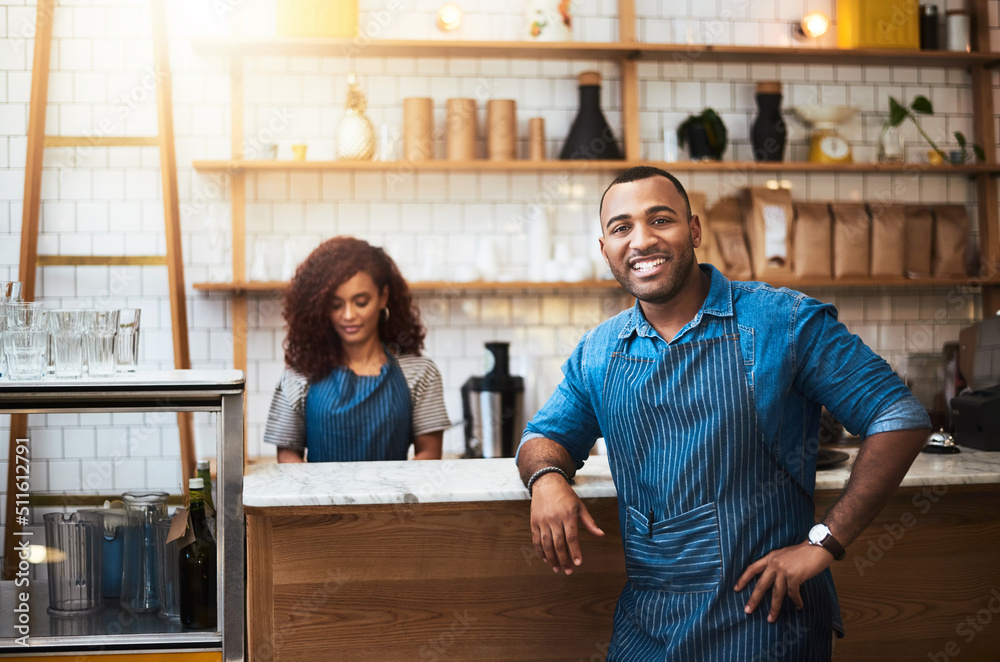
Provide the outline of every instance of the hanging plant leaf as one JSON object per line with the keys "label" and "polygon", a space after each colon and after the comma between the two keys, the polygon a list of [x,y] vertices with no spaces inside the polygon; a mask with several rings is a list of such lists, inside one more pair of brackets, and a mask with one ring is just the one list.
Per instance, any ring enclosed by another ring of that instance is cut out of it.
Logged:
{"label": "hanging plant leaf", "polygon": [[889,121],[892,127],[898,127],[907,117],[909,115],[909,111],[897,101],[894,97],[890,96],[889,98],[890,112],[890,117]]}
{"label": "hanging plant leaf", "polygon": [[981,146],[977,144],[973,144],[972,148],[975,155],[978,161],[985,161],[985,151]]}
{"label": "hanging plant leaf", "polygon": [[967,144],[966,138],[965,138],[963,132],[957,131],[953,134],[961,150],[965,151]]}
{"label": "hanging plant leaf", "polygon": [[911,104],[912,111],[922,114],[933,114],[933,110],[931,102],[924,96],[918,94]]}

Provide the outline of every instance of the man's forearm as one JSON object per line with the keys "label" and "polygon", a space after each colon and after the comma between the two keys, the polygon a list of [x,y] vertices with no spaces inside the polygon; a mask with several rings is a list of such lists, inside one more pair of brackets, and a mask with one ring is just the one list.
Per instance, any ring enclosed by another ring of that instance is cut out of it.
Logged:
{"label": "man's forearm", "polygon": [[853,465],[849,481],[842,494],[823,520],[830,528],[835,538],[845,547],[851,544],[875,518],[898,487],[913,461],[925,443],[929,430],[919,429],[881,433],[869,436],[862,444]]}
{"label": "man's forearm", "polygon": [[554,466],[559,468],[572,478],[575,474],[576,464],[566,449],[556,442],[546,438],[540,437],[527,441],[521,448],[518,454],[518,468],[522,482],[526,485],[528,481],[535,472],[545,467]]}

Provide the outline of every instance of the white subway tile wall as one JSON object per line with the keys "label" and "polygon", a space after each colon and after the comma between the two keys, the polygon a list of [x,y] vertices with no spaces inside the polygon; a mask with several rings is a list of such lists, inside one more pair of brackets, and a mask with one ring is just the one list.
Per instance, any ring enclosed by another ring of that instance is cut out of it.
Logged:
{"label": "white subway tile wall", "polygon": [[[597,201],[613,173],[575,162],[559,173],[415,172],[405,166],[389,172],[259,173],[246,176],[247,267],[279,280],[323,238],[348,233],[387,247],[410,280],[464,278],[491,246],[502,276],[522,279],[532,267],[526,221],[533,206],[544,206],[551,215],[554,248],[596,261]],[[357,71],[374,126],[399,140],[403,97],[430,96],[435,108],[435,157],[444,157],[444,101],[455,96],[475,97],[480,108],[479,155],[485,155],[485,104],[491,98],[516,99],[520,156],[527,156],[527,119],[545,118],[548,156],[555,159],[577,109],[577,73],[591,68],[603,74],[602,105],[609,122],[621,138],[620,74],[610,62],[364,57],[366,39],[512,40],[524,37],[523,4],[467,0],[463,27],[447,36],[434,28],[438,0],[363,0],[356,57],[250,57],[244,66],[245,154],[260,159],[266,144],[276,145],[279,159],[290,159],[292,144],[307,143],[309,159],[333,159],[335,127],[343,114],[347,71]],[[966,71],[873,66],[821,66],[699,62],[696,57],[640,64],[641,154],[650,161],[663,158],[663,137],[691,112],[711,105],[725,119],[731,140],[725,159],[749,160],[755,80],[781,79],[789,134],[788,160],[805,159],[808,131],[788,110],[805,103],[849,103],[861,112],[843,128],[858,161],[873,161],[890,94],[907,103],[917,93],[930,96],[936,112],[922,123],[932,137],[948,144],[953,131],[973,132],[969,76]],[[228,35],[240,23],[245,35],[273,35],[275,0],[213,3],[185,0],[169,3],[174,112],[192,362],[198,369],[231,367],[233,326],[227,296],[194,292],[192,282],[229,279],[229,178],[225,173],[195,173],[193,160],[229,158],[231,151],[228,61],[223,57],[195,54],[192,37]],[[451,418],[461,418],[460,385],[484,369],[484,341],[511,341],[512,369],[526,378],[525,409],[533,413],[560,381],[560,365],[584,331],[630,304],[625,295],[603,291],[455,292],[418,294],[428,331],[426,351],[442,368]],[[62,0],[55,14],[47,132],[54,135],[151,135],[157,130],[148,5],[144,0]],[[148,255],[164,251],[157,148],[50,148],[45,151],[39,253]],[[114,493],[130,488],[180,489],[176,424],[171,415],[32,416],[33,490]],[[872,290],[820,289],[809,293],[838,305],[841,319],[904,375],[907,353],[937,351],[980,315],[979,299],[971,289]],[[0,0],[0,226],[0,280],[17,278],[35,7],[31,2]],[[791,25],[807,7],[833,13],[834,1],[638,0],[637,37],[650,42],[792,45]],[[143,309],[140,368],[171,368],[170,312],[165,271],[161,268],[51,267],[40,270],[37,298],[53,306],[103,304]],[[965,178],[909,174],[791,175],[795,199],[893,201],[965,204],[975,219],[975,189]],[[282,366],[283,323],[279,297],[262,293],[249,301],[248,450],[251,456],[270,455],[260,441],[268,404]],[[574,3],[574,39],[615,42],[618,32],[615,1]],[[682,174],[689,189],[706,192],[709,201],[772,177],[768,173]],[[215,423],[199,416],[196,427],[199,457],[214,455]],[[920,161],[928,149],[911,124],[903,127],[908,160]],[[999,0],[991,0],[988,20],[993,49],[1000,49]],[[462,451],[461,428],[446,434],[446,451]],[[10,418],[0,416],[0,432],[6,441]],[[815,45],[834,44],[833,31]]]}

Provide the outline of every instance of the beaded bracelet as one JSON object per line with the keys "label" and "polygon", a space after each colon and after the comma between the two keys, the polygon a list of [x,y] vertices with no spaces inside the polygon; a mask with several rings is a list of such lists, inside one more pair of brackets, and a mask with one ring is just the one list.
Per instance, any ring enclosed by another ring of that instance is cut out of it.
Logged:
{"label": "beaded bracelet", "polygon": [[526,487],[529,493],[529,496],[532,496],[532,488],[537,479],[546,474],[551,473],[559,473],[569,484],[573,484],[570,478],[561,468],[554,466],[548,466],[540,469],[533,473],[533,474],[526,483]]}

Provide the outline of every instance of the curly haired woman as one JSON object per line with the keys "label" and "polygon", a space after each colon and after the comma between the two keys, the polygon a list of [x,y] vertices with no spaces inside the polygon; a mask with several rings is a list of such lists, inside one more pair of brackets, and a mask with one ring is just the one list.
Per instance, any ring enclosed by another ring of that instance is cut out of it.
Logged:
{"label": "curly haired woman", "polygon": [[284,298],[284,315],[289,329],[284,343],[286,367],[273,397],[263,440],[277,445],[277,462],[308,462],[405,460],[412,442],[416,459],[440,459],[444,431],[450,424],[444,404],[441,376],[433,361],[420,355],[426,333],[408,287],[393,260],[382,249],[352,237],[337,237],[320,244],[298,268]]}

